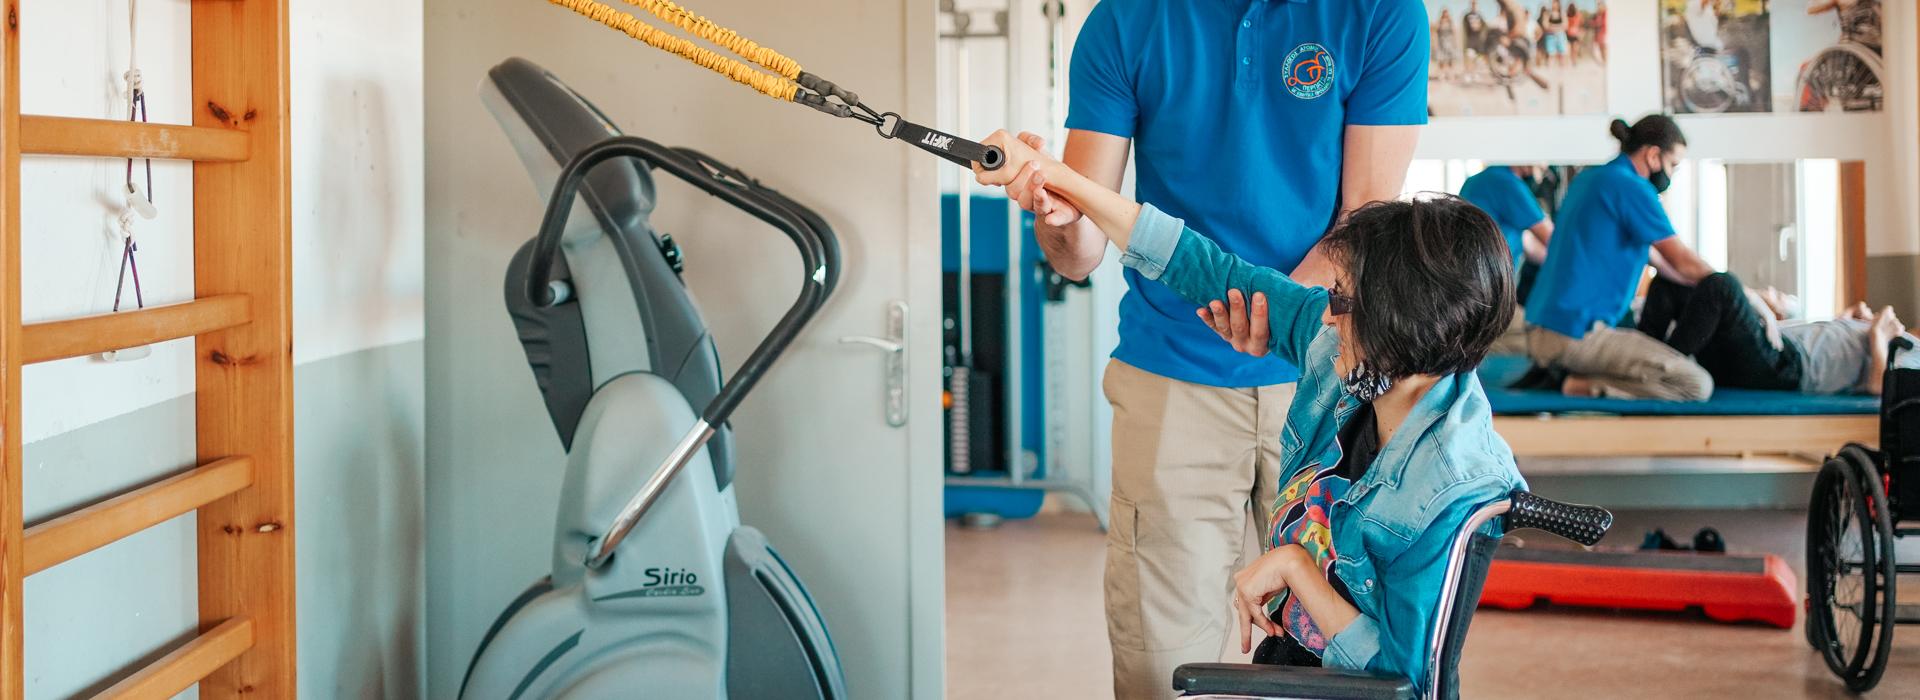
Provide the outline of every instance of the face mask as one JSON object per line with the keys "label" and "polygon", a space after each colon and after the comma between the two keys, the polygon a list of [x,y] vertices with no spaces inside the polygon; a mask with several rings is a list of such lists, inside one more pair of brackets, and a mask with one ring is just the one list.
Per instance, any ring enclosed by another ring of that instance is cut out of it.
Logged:
{"label": "face mask", "polygon": [[1363,361],[1354,367],[1348,374],[1344,381],[1345,388],[1348,393],[1361,402],[1371,402],[1388,391],[1393,385],[1392,379],[1374,370]]}
{"label": "face mask", "polygon": [[1650,173],[1647,179],[1655,189],[1657,193],[1663,193],[1668,190],[1671,184],[1671,178],[1664,164],[1661,170]]}
{"label": "face mask", "polygon": [[1670,176],[1666,170],[1662,170],[1651,173],[1648,177],[1649,182],[1653,185],[1657,193],[1663,193],[1668,190],[1671,184],[1671,180]]}

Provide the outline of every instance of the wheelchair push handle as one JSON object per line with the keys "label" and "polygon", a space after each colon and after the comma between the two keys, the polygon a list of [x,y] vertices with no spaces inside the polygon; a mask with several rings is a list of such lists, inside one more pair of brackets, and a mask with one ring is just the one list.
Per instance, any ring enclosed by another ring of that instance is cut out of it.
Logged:
{"label": "wheelchair push handle", "polygon": [[1509,532],[1521,529],[1538,529],[1589,546],[1597,544],[1609,530],[1613,522],[1613,514],[1601,507],[1556,502],[1527,492],[1514,492],[1511,497],[1511,506],[1505,517],[1505,530]]}

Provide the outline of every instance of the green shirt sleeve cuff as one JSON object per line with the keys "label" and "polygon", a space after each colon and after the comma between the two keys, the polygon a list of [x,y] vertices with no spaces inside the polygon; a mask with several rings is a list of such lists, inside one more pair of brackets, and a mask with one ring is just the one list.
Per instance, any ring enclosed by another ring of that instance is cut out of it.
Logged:
{"label": "green shirt sleeve cuff", "polygon": [[1161,211],[1152,205],[1143,203],[1130,235],[1128,247],[1121,257],[1122,264],[1141,273],[1146,278],[1156,280],[1163,274],[1186,228],[1184,222]]}
{"label": "green shirt sleeve cuff", "polygon": [[1373,619],[1362,614],[1329,640],[1323,658],[1330,666],[1355,670],[1365,670],[1380,651],[1379,629]]}

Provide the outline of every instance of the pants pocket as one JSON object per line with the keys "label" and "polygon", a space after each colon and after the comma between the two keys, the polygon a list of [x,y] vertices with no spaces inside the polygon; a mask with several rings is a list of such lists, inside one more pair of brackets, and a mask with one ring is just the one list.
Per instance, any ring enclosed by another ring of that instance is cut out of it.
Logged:
{"label": "pants pocket", "polygon": [[1104,590],[1110,640],[1115,647],[1136,650],[1145,649],[1142,613],[1140,566],[1137,556],[1137,509],[1135,504],[1116,493],[1110,498],[1110,511],[1104,579]]}

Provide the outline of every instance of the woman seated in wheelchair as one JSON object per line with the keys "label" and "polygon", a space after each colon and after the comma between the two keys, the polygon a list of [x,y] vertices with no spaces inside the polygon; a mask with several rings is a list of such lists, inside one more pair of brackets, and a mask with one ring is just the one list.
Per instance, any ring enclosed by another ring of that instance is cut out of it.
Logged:
{"label": "woman seated in wheelchair", "polygon": [[1336,268],[1332,289],[1301,286],[1279,271],[1248,264],[1173,217],[1096,184],[1020,140],[998,131],[985,142],[1005,150],[1008,163],[997,171],[975,171],[982,185],[1038,187],[1075,205],[1124,252],[1122,263],[1196,303],[1197,313],[1244,352],[1273,353],[1301,368],[1302,374],[1283,429],[1281,483],[1265,554],[1235,575],[1230,604],[1238,612],[1242,651],[1249,650],[1254,626],[1266,632],[1257,661],[1318,665],[1401,675],[1425,685],[1428,648],[1454,536],[1475,509],[1524,486],[1508,447],[1492,428],[1490,408],[1474,370],[1514,314],[1512,258],[1497,226],[1482,211],[1454,197],[1374,203],[1354,211],[1322,241]]}

